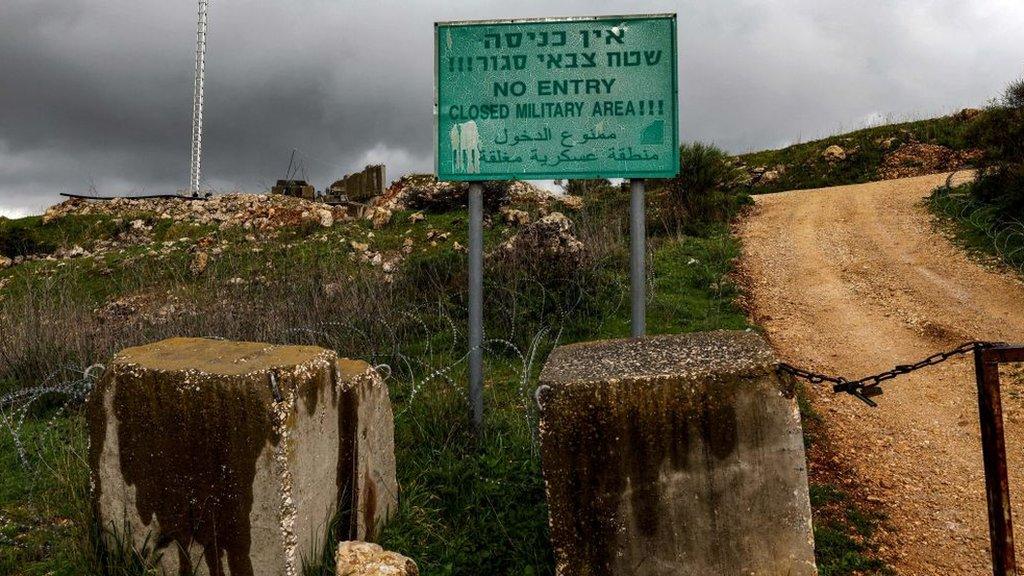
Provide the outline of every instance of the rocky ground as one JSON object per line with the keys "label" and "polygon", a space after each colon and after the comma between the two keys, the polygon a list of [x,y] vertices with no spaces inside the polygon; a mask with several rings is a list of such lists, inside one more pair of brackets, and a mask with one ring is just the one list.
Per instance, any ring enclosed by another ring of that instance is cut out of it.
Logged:
{"label": "rocky ground", "polygon": [[753,193],[812,188],[902,178],[958,170],[972,165],[980,156],[980,151],[968,147],[969,135],[977,120],[986,113],[982,110],[968,108],[949,116],[897,124],[885,124],[813,141],[794,144],[778,150],[769,150],[736,156],[735,161],[742,175],[740,184],[746,185]]}
{"label": "rocky ground", "polygon": [[[410,224],[424,220],[424,212],[448,212],[465,205],[468,186],[464,183],[441,182],[431,175],[409,175],[396,180],[384,195],[372,199],[367,207],[331,206],[298,198],[277,195],[233,193],[197,200],[124,198],[106,201],[70,199],[48,208],[43,217],[43,224],[55,223],[70,216],[105,216],[120,228],[115,236],[95,240],[88,249],[80,245],[58,246],[54,251],[9,257],[0,255],[0,268],[41,260],[49,261],[101,256],[126,247],[144,245],[159,253],[183,247],[205,255],[197,257],[193,270],[201,273],[209,256],[217,254],[227,246],[228,241],[215,242],[211,236],[197,241],[191,238],[167,239],[155,244],[153,229],[164,221],[216,230],[234,230],[246,232],[242,240],[252,243],[275,238],[281,230],[306,226],[329,228],[362,219],[368,220],[378,230],[391,223],[398,212],[415,211],[405,218]],[[540,219],[560,210],[580,210],[582,198],[566,195],[556,195],[521,181],[488,188],[488,198],[495,198],[491,208],[497,210],[500,221],[513,226],[529,226],[535,214]],[[369,251],[369,244],[356,237],[349,242],[349,247],[366,256],[365,260],[379,265],[385,263],[380,255]],[[539,225],[554,234],[567,233],[571,223],[559,227]],[[436,246],[438,241],[447,239],[449,234],[439,231],[427,238]],[[411,247],[407,242],[402,251],[408,253]]]}
{"label": "rocky ground", "polygon": [[[1016,277],[981,266],[936,231],[921,200],[947,180],[943,174],[860,185],[758,196],[755,210],[739,227],[745,249],[741,267],[752,315],[765,329],[784,362],[849,378],[865,376],[951,348],[971,339],[1024,342],[1024,286]],[[881,552],[900,574],[944,576],[990,574],[988,530],[973,361],[968,355],[884,384],[879,407],[873,410],[849,395],[835,395],[825,387],[814,388],[813,402],[825,421],[822,427],[836,450],[837,466],[852,471],[866,500],[881,505],[888,517]],[[1024,409],[1019,392],[1021,380],[1009,374],[1004,390],[1008,460],[1012,490],[1024,471]],[[1024,497],[1013,500],[1016,517],[1024,511]]]}
{"label": "rocky ground", "polygon": [[[881,163],[877,170],[877,179],[882,180],[898,179],[959,170],[967,167],[980,158],[981,153],[977,150],[955,150],[943,145],[911,141],[897,145],[895,137],[877,141],[877,145],[886,150]],[[752,187],[770,184],[779,180],[787,171],[800,168],[784,164],[773,165],[748,166],[744,164],[739,167],[745,172],[744,182]],[[824,148],[820,157],[830,165],[838,165],[857,155],[860,149],[856,147],[845,148],[837,144],[833,144]]]}
{"label": "rocky ground", "polygon": [[[0,255],[0,270],[32,263],[31,275],[46,278],[73,264],[88,267],[100,276],[113,274],[124,267],[157,265],[165,267],[184,258],[187,263],[182,273],[199,279],[219,259],[242,253],[258,253],[265,250],[286,251],[314,245],[376,270],[388,283],[412,253],[436,250],[465,251],[445,214],[465,211],[466,184],[439,182],[431,175],[413,175],[398,179],[384,195],[373,199],[368,206],[334,207],[297,198],[275,195],[227,194],[203,200],[156,199],[120,199],[108,201],[69,199],[46,210],[41,226],[60,229],[79,217],[103,218],[104,227],[92,229],[49,250],[11,257]],[[582,208],[582,198],[554,194],[526,183],[514,182],[503,185],[489,185],[485,227],[497,227],[504,240],[486,257],[511,259],[535,265],[577,263],[585,248],[573,234],[573,221],[566,215]],[[104,322],[161,324],[171,317],[197,313],[192,303],[177,299],[171,291],[149,291],[114,298],[95,310],[97,318]],[[270,282],[271,272],[224,278],[217,280],[227,286]],[[325,282],[322,289],[328,295],[343,289],[335,282]],[[12,281],[13,274],[0,275],[0,290]]]}
{"label": "rocky ground", "polygon": [[[44,214],[44,224],[69,215],[104,215],[125,218],[136,216],[154,216],[161,219],[227,228],[238,227],[247,230],[270,230],[312,222],[329,228],[335,221],[342,221],[352,218],[351,210],[346,207],[335,207],[302,199],[278,195],[235,193],[209,197],[209,199],[138,199],[122,198],[105,201],[96,201],[73,198],[51,207]],[[142,227],[133,222],[134,227]]]}

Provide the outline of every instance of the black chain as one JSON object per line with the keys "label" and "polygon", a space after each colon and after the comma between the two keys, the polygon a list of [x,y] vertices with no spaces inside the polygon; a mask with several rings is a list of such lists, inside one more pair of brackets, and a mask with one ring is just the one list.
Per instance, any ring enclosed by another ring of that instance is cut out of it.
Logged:
{"label": "black chain", "polygon": [[816,384],[828,382],[833,384],[833,392],[837,393],[844,392],[851,394],[872,407],[878,406],[870,397],[882,394],[883,390],[878,386],[883,382],[915,371],[930,366],[942,363],[951,358],[980,350],[994,347],[1001,344],[991,342],[972,341],[963,344],[951,350],[934,354],[924,359],[912,364],[897,365],[892,369],[873,375],[854,380],[817,373],[796,367],[786,363],[780,363],[778,367],[779,371],[807,381]]}

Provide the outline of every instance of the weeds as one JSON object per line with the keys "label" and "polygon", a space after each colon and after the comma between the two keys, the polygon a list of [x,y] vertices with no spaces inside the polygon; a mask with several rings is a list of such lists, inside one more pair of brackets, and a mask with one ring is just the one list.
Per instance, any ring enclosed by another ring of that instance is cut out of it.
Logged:
{"label": "weeds", "polygon": [[1018,273],[1024,273],[1024,79],[1010,84],[1003,95],[972,123],[968,135],[971,142],[983,151],[976,180],[953,188],[949,183],[933,192],[927,204],[952,233],[955,239],[972,251],[995,258]]}
{"label": "weeds", "polygon": [[816,561],[821,576],[850,576],[868,574],[879,576],[889,576],[894,573],[878,558],[877,545],[873,539],[878,524],[884,521],[884,516],[860,506],[857,495],[849,494],[837,485],[843,475],[836,467],[834,456],[824,429],[824,419],[814,408],[807,385],[796,383],[796,394],[803,427],[804,443],[809,463],[809,497],[812,510]]}
{"label": "weeds", "polygon": [[[879,170],[886,155],[904,144],[915,142],[943,145],[955,151],[962,151],[971,147],[967,135],[970,125],[953,115],[938,118],[876,126],[813,141],[795,144],[782,149],[764,151],[740,155],[735,159],[751,167],[761,167],[777,171],[777,178],[768,182],[763,179],[755,184],[752,190],[756,193],[767,193],[788,190],[818,188],[870,182],[879,179]],[[830,145],[838,145],[848,152],[847,158],[839,162],[829,162],[822,154]]]}
{"label": "weeds", "polygon": [[727,153],[716,147],[698,142],[681,146],[680,154],[681,173],[673,179],[653,183],[654,197],[652,219],[661,231],[672,234],[705,235],[705,227],[731,221],[743,207],[751,202],[750,196],[740,189],[742,174]]}
{"label": "weeds", "polygon": [[[385,371],[395,412],[397,462],[401,496],[398,510],[380,538],[385,546],[415,558],[423,574],[550,574],[553,569],[536,432],[537,415],[532,396],[542,361],[554,346],[572,341],[625,336],[629,334],[627,222],[628,193],[605,182],[592,182],[584,209],[576,215],[574,232],[587,250],[574,264],[555,266],[488,257],[485,278],[485,431],[479,438],[469,434],[465,365],[466,260],[453,243],[466,244],[465,220],[460,212],[427,213],[425,221],[413,222],[397,213],[389,226],[372,231],[366,222],[286,231],[271,239],[247,242],[238,231],[206,229],[149,217],[154,233],[162,238],[205,237],[206,245],[225,246],[201,275],[189,271],[190,252],[131,245],[100,260],[33,261],[0,274],[0,383],[0,412],[9,426],[0,430],[0,459],[20,472],[0,483],[0,537],[19,542],[12,552],[0,552],[0,571],[27,576],[47,573],[141,575],[152,560],[146,551],[99,547],[89,503],[81,401],[98,372],[83,367],[105,361],[119,349],[172,336],[213,336],[239,340],[319,345],[369,362]],[[724,223],[736,210],[716,197],[687,209],[688,224],[650,239],[650,329],[662,333],[746,327],[746,319],[732,303],[736,290],[727,277],[739,249]],[[57,246],[125,233],[112,221],[71,217],[44,226],[40,220],[17,221],[18,234]],[[417,246],[392,273],[362,263],[349,245],[357,240],[381,252],[397,253],[411,238]],[[333,542],[341,535],[327,531],[321,556],[306,559],[305,576],[333,573]],[[487,247],[495,247],[515,231],[494,219],[484,234]],[[446,240],[432,245],[437,231],[445,231]],[[52,382],[41,381],[40,374],[54,374]],[[44,436],[45,449],[32,448]]]}
{"label": "weeds", "polygon": [[994,258],[1019,273],[1024,274],[1024,220],[1014,219],[994,205],[985,202],[976,198],[972,192],[975,185],[971,183],[952,188],[946,187],[936,189],[928,199],[928,206],[957,242],[976,254]]}

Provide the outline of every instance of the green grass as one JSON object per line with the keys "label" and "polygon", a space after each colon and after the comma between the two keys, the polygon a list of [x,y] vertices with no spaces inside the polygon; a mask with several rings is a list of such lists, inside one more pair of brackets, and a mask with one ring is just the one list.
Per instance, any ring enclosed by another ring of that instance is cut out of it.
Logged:
{"label": "green grass", "polygon": [[[401,282],[381,292],[382,297],[403,299],[417,317],[369,338],[395,337],[394,343],[373,350],[354,344],[347,333],[335,342],[342,354],[363,357],[372,352],[397,370],[390,383],[396,416],[396,446],[401,497],[399,509],[383,535],[383,545],[416,559],[423,574],[549,574],[553,571],[532,393],[543,360],[561,333],[560,342],[629,335],[628,252],[612,245],[577,278],[521,280],[499,266],[488,269],[488,336],[510,339],[526,355],[531,339],[547,328],[529,367],[516,352],[495,343],[486,355],[485,432],[479,439],[468,433],[461,334],[446,332],[446,317],[461,326],[466,255],[453,249],[454,242],[466,245],[465,217],[458,210],[409,224],[403,212],[382,230],[371,230],[365,222],[291,231],[264,242],[243,242],[235,232],[193,230],[231,241],[200,278],[188,273],[188,247],[153,256],[146,247],[135,247],[110,255],[98,264],[90,259],[31,263],[0,272],[0,278],[11,278],[3,293],[13,303],[40,294],[61,302],[60,309],[81,309],[86,314],[115,296],[166,290],[204,306],[219,306],[220,298],[278,306],[290,315],[288,297],[304,302],[306,288],[333,281],[358,282],[368,267],[350,259],[349,241],[367,242],[373,250],[398,250],[406,237],[414,237],[417,250],[401,265],[410,285],[423,288],[406,296]],[[18,544],[0,547],[0,572],[21,576],[41,574],[140,574],[130,555],[97,549],[90,537],[82,417],[73,409],[71,414],[54,418],[44,411],[29,417],[24,436],[31,439],[52,424],[51,440],[72,436],[74,442],[49,442],[26,469],[18,464],[10,435],[0,430],[0,462],[16,473],[0,482],[0,511],[4,536]],[[739,249],[723,224],[704,237],[651,238],[652,299],[649,304],[650,333],[747,327],[743,313],[734,306],[735,289],[725,277]],[[79,243],[97,231],[96,222],[59,236],[38,219],[15,221],[32,234],[59,245]],[[286,316],[272,334],[254,326],[260,318],[235,320],[223,336],[281,339],[282,328],[311,320]],[[485,231],[488,251],[508,237],[512,229],[497,223]],[[93,362],[108,352],[98,348],[66,357],[77,366]],[[190,236],[167,221],[150,222],[162,237]],[[329,555],[311,560],[307,574],[330,574]],[[161,327],[118,336],[126,342],[160,337]],[[205,315],[174,330],[201,331],[210,326]],[[414,382],[439,367],[450,367],[448,373],[414,387]],[[292,290],[275,291],[275,279],[301,278]],[[393,345],[414,361],[410,372],[388,348]],[[451,233],[431,247],[426,234],[431,229]],[[225,287],[226,280],[238,276],[252,283],[240,288]],[[54,354],[46,341],[32,358]],[[263,274],[269,278],[266,286],[254,280]],[[34,385],[30,377],[16,386]]]}
{"label": "green grass", "polygon": [[[459,391],[441,387],[431,399],[414,405],[397,420],[399,475],[403,491],[398,515],[385,532],[384,545],[410,554],[419,564],[423,574],[550,574],[552,558],[548,538],[547,517],[537,444],[533,436],[536,424],[532,396],[520,389],[521,364],[517,360],[492,362],[487,367],[485,434],[479,442],[467,433],[465,399]],[[706,329],[747,327],[743,314],[733,303],[734,289],[722,278],[739,248],[723,227],[715,237],[663,240],[653,253],[655,296],[648,313],[651,333],[667,333]],[[588,324],[591,339],[629,336],[628,306],[611,306],[611,316],[604,322]],[[550,345],[542,350],[531,372],[529,390],[533,390],[533,382]],[[466,380],[462,371],[452,374],[457,383]]]}
{"label": "green grass", "polygon": [[[597,254],[583,269],[564,276],[543,268],[526,277],[489,262],[485,314],[488,337],[509,339],[527,358],[497,342],[486,352],[485,431],[479,439],[468,433],[462,327],[465,307],[465,254],[454,249],[455,241],[466,246],[466,224],[462,211],[426,215],[426,220],[412,224],[402,212],[380,231],[363,221],[340,224],[332,228],[303,227],[255,242],[245,242],[243,232],[188,228],[159,218],[150,222],[160,238],[209,236],[229,243],[200,277],[190,273],[188,245],[153,256],[147,247],[131,247],[97,262],[87,259],[33,262],[0,272],[0,283],[9,278],[0,307],[25,304],[36,316],[59,313],[57,324],[81,328],[64,316],[67,310],[79,310],[83,321],[108,300],[124,295],[167,291],[200,307],[204,314],[166,326],[136,326],[123,333],[105,324],[83,328],[83,340],[64,343],[46,319],[26,326],[37,332],[14,367],[24,379],[6,388],[32,385],[53,366],[82,366],[105,359],[119,347],[176,333],[326,345],[346,355],[390,364],[395,372],[389,383],[396,416],[396,454],[401,495],[398,511],[382,536],[382,545],[416,559],[424,575],[471,574],[546,575],[553,571],[532,393],[544,358],[556,343],[629,336],[628,259],[621,220],[613,209],[599,215],[573,214]],[[10,435],[0,428],[0,465],[16,472],[0,482],[0,573],[22,576],[49,574],[94,574],[136,576],[146,571],[127,550],[98,548],[88,513],[83,424],[79,410],[54,418],[45,405],[27,420],[25,435],[30,445],[47,438],[25,469],[18,463]],[[725,224],[708,224],[699,236],[653,236],[650,243],[648,332],[665,333],[749,327],[729,275],[740,248]],[[859,531],[871,528],[854,511],[825,519],[816,531],[823,574],[849,574],[836,567],[869,565],[872,561]],[[378,285],[379,272],[351,258],[350,241],[369,243],[371,250],[395,251],[411,236],[416,246],[393,283]],[[117,234],[101,219],[55,228],[35,219],[4,222],[25,228],[27,234],[54,245],[83,244],[91,234]],[[324,338],[286,329],[350,319]],[[484,233],[488,252],[514,231],[496,220]],[[304,576],[332,574],[330,550],[308,562]],[[325,300],[320,288],[332,283],[353,289],[353,300]],[[428,230],[451,234],[431,247]],[[226,286],[234,276],[247,280],[244,286]]]}
{"label": "green grass", "polygon": [[[60,247],[68,248],[78,245],[91,250],[99,240],[111,240],[129,232],[131,218],[116,219],[107,215],[70,215],[44,224],[42,216],[33,216],[16,219],[0,218],[0,254],[10,257],[50,253]],[[139,214],[139,219],[153,227],[152,234],[154,241],[160,242],[182,238],[196,238],[214,231],[215,226],[176,222],[170,219],[160,219],[153,215]]]}
{"label": "green grass", "polygon": [[[966,149],[966,129],[968,124],[951,116],[938,118],[873,127],[809,142],[796,144],[781,149],[756,152],[737,156],[738,160],[750,167],[766,166],[769,170],[779,165],[786,166],[785,172],[776,181],[755,186],[752,192],[763,193],[795,189],[807,189],[870,182],[879,179],[878,170],[886,154],[904,144],[912,141],[943,145],[956,150]],[[831,163],[823,157],[824,150],[831,145],[838,145],[848,151],[856,151],[845,160]],[[883,147],[882,143],[893,138],[889,148]]]}
{"label": "green grass", "polygon": [[[383,545],[415,557],[423,574],[546,574],[551,572],[551,551],[547,539],[547,516],[538,455],[514,372],[491,362],[487,381],[485,431],[479,440],[470,435],[463,396],[452,391],[413,406],[396,425],[402,492],[399,511],[383,535]],[[456,382],[464,381],[463,374],[455,374]]]}
{"label": "green grass", "polygon": [[818,567],[820,576],[838,576],[870,574],[874,575],[887,576],[895,573],[881,561],[868,556],[864,554],[865,546],[849,534],[849,530],[844,526],[831,523],[817,523],[814,529],[814,534]]}
{"label": "green grass", "polygon": [[[391,384],[396,416],[396,454],[402,492],[399,509],[382,536],[382,544],[416,559],[424,575],[469,574],[551,575],[552,561],[531,393],[543,359],[555,342],[542,341],[523,388],[523,361],[514,353],[496,347],[487,357],[485,434],[479,439],[470,435],[465,406],[465,366],[449,338],[438,332],[406,349],[406,353],[427,356],[427,349],[440,350],[430,360],[430,366],[455,366],[447,375],[422,384],[413,394],[411,381],[397,378]],[[74,437],[70,444],[47,442],[26,470],[18,464],[9,434],[0,434],[0,462],[17,473],[0,485],[0,513],[6,518],[2,533],[19,544],[0,547],[1,568],[14,575],[59,574],[114,574],[117,570],[101,567],[104,558],[126,576],[142,572],[128,553],[100,555],[89,536],[81,416],[75,415],[54,419],[49,438]],[[740,247],[723,225],[703,237],[660,237],[651,239],[652,298],[647,309],[651,334],[749,326],[744,315],[734,304],[736,289],[727,278]],[[367,238],[370,231],[362,224],[329,232],[324,240],[314,235],[290,248],[283,242],[273,243],[254,260],[244,252],[226,254],[210,266],[214,284],[240,273],[251,274],[268,265],[303,270],[353,265],[337,255],[337,247],[351,238],[372,243],[374,249],[400,245],[408,229],[419,245],[428,228],[453,230],[448,244],[418,252],[406,263],[410,268],[429,270],[448,282],[447,267],[460,266],[465,257],[450,250],[451,241],[465,242],[458,215],[428,215],[428,222],[408,226],[401,220]],[[615,256],[593,272],[604,277],[600,284],[618,289],[618,298],[603,300],[598,314],[576,314],[569,318],[562,341],[628,336],[629,328],[627,264]],[[845,567],[874,566],[863,552],[854,524],[829,522],[817,527],[818,555],[824,574],[848,574]],[[199,290],[202,285],[183,272],[188,260],[182,257],[133,278],[113,273],[113,283],[102,290],[86,290],[79,296],[93,301],[170,279],[179,291]],[[93,281],[91,264],[75,260],[59,270],[51,263],[39,263],[64,281],[79,286]],[[52,420],[40,415],[29,419],[25,437],[37,438]],[[306,575],[331,575],[330,554],[310,563]],[[124,268],[141,255],[133,249],[109,262],[110,268]],[[487,231],[491,246],[506,236],[499,228]],[[537,302],[519,303],[536,309]],[[415,372],[423,379],[426,367]]]}
{"label": "green grass", "polygon": [[[821,576],[851,576],[866,575],[889,576],[895,573],[877,557],[877,545],[872,539],[878,526],[885,519],[881,515],[860,505],[856,498],[849,495],[827,478],[816,478],[811,473],[809,494],[812,511],[816,562]],[[829,449],[823,430],[824,421],[811,402],[806,386],[798,383],[796,390],[803,426],[804,444],[810,461],[827,453]],[[824,476],[835,471],[826,469]]]}
{"label": "green grass", "polygon": [[84,461],[86,446],[83,419],[76,417],[33,417],[26,421],[22,436],[28,462],[26,467],[20,460],[11,435],[0,425],[0,468],[3,472],[3,480],[0,484],[0,574],[32,576],[81,574],[80,569],[89,562],[88,514],[85,505],[88,486],[88,472]]}

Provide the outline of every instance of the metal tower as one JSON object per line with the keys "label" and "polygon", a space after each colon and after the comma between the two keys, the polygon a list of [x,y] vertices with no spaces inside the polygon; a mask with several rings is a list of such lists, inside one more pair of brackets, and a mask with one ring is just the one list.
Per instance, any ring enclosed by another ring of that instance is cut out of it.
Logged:
{"label": "metal tower", "polygon": [[205,65],[206,39],[208,20],[208,10],[209,0],[199,0],[198,7],[197,39],[193,107],[191,155],[190,180],[188,194],[198,195],[200,190],[200,180],[202,141],[202,128],[203,108]]}

